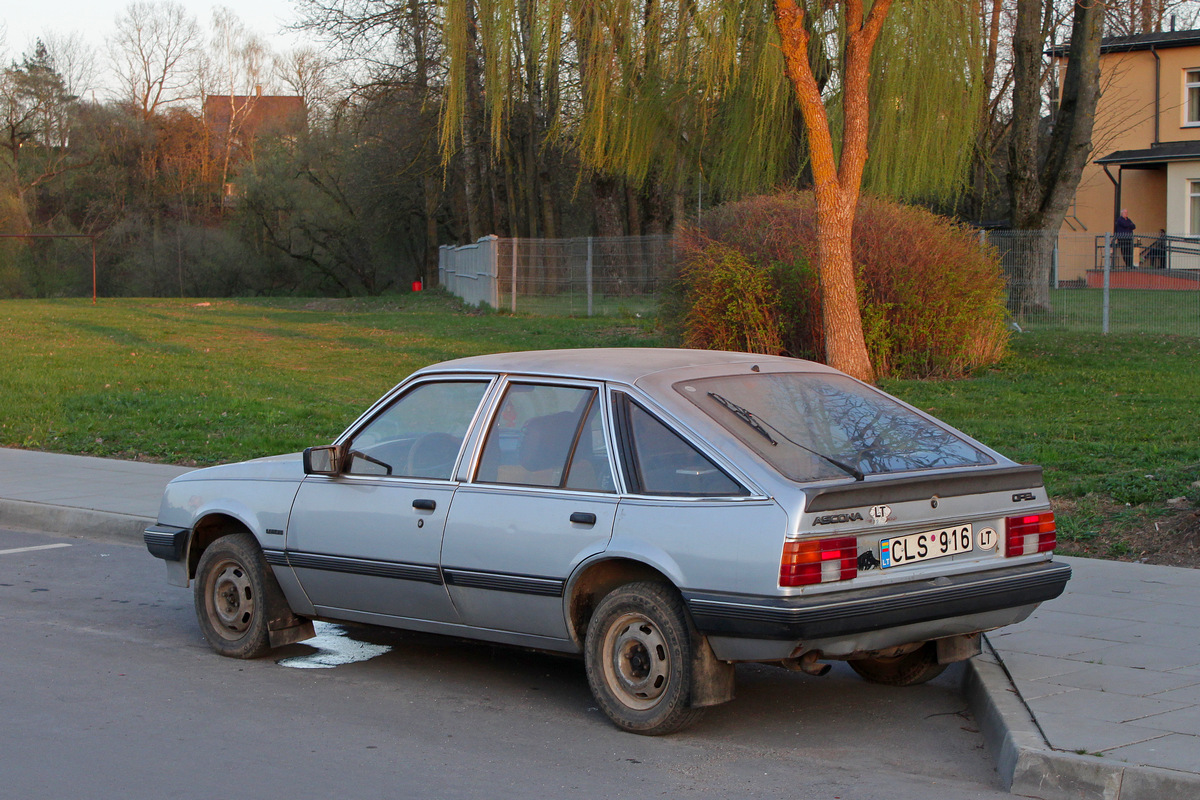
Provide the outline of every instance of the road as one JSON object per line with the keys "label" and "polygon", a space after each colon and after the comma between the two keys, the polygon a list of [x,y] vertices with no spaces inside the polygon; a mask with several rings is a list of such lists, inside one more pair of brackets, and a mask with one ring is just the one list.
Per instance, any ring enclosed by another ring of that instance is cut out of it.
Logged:
{"label": "road", "polygon": [[595,708],[579,660],[376,628],[323,626],[322,649],[300,643],[253,662],[226,659],[211,653],[198,632],[189,590],[166,585],[163,565],[139,546],[97,542],[36,532],[0,531],[0,798],[190,798],[230,796],[308,798],[476,798],[540,796],[554,798],[841,798],[856,800],[1007,798],[957,686],[957,668],[925,686],[897,689],[867,685],[841,664],[822,679],[761,665],[739,665],[737,700],[711,710],[699,725],[681,734],[653,739],[620,732]]}

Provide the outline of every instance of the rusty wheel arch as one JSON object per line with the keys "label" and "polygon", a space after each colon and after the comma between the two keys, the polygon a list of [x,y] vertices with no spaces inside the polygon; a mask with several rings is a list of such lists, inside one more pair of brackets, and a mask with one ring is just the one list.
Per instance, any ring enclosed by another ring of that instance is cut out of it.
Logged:
{"label": "rusty wheel arch", "polygon": [[195,579],[197,566],[204,551],[214,542],[221,537],[235,533],[252,533],[246,524],[231,516],[217,513],[208,515],[199,520],[193,528],[189,543],[187,561],[188,575],[189,579]]}
{"label": "rusty wheel arch", "polygon": [[572,640],[582,648],[590,620],[597,606],[606,595],[618,586],[637,581],[654,581],[676,588],[670,579],[662,572],[642,562],[624,558],[610,558],[589,564],[571,581],[568,587],[568,600],[567,607],[569,630]]}

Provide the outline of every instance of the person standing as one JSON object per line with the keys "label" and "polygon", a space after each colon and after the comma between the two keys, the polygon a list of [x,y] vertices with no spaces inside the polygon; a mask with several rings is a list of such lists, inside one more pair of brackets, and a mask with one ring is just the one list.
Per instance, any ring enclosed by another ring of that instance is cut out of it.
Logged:
{"label": "person standing", "polygon": [[1114,228],[1116,243],[1122,255],[1126,269],[1133,269],[1133,232],[1137,227],[1128,214],[1128,209],[1122,208],[1114,224]]}

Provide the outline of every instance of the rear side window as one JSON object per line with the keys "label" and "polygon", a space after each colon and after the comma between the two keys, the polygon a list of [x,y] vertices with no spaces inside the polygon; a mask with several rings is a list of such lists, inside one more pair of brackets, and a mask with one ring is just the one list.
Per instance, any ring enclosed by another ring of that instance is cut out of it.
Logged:
{"label": "rear side window", "polygon": [[622,460],[630,490],[636,494],[688,497],[718,497],[745,496],[750,493],[723,470],[673,430],[624,394],[617,393],[615,403],[622,447]]}
{"label": "rear side window", "polygon": [[595,388],[514,383],[509,386],[489,430],[476,477],[477,482],[571,489],[582,491],[613,492],[615,487]]}

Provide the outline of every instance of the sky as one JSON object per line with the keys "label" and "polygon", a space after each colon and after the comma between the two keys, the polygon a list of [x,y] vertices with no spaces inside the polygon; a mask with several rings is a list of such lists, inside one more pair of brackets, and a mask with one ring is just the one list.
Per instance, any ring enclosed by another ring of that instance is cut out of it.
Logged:
{"label": "sky", "polygon": [[[6,30],[0,53],[5,64],[19,59],[22,53],[29,51],[36,38],[48,31],[64,36],[76,31],[97,49],[97,62],[105,63],[105,40],[115,29],[114,21],[132,0],[0,0],[0,26]],[[291,0],[227,0],[223,3],[206,0],[180,0],[204,30],[209,30],[213,7],[223,5],[232,9],[248,29],[259,34],[277,51],[287,50],[304,43],[303,34],[281,32],[282,28],[297,19]]]}

